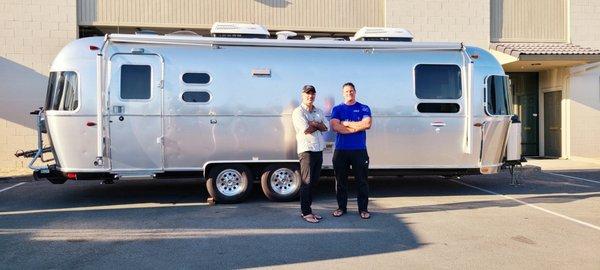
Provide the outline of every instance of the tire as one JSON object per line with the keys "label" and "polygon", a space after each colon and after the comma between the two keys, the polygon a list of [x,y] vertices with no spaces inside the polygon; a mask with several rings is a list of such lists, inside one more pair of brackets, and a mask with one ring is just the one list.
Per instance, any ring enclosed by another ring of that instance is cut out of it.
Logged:
{"label": "tire", "polygon": [[294,200],[298,197],[300,189],[301,179],[299,169],[297,165],[285,164],[281,164],[277,165],[271,165],[267,167],[261,176],[261,185],[263,192],[268,199],[272,201],[290,201]]}
{"label": "tire", "polygon": [[230,164],[228,165],[223,165],[215,167],[210,170],[206,185],[208,192],[215,202],[222,203],[235,203],[243,201],[252,191],[253,183],[253,179],[251,171],[246,165]]}
{"label": "tire", "polygon": [[67,178],[65,177],[50,177],[46,179],[53,184],[64,184],[67,180]]}

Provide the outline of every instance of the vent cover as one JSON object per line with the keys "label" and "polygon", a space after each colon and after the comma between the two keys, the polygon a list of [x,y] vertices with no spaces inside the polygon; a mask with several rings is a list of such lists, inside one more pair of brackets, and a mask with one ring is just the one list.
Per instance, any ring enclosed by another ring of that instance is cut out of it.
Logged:
{"label": "vent cover", "polygon": [[267,29],[263,26],[255,24],[231,23],[227,23],[217,22],[212,25],[211,31],[211,35],[214,37],[242,38],[269,38],[270,35]]}
{"label": "vent cover", "polygon": [[386,41],[407,42],[411,42],[413,39],[413,35],[408,30],[400,28],[392,28],[370,27],[364,27],[357,31],[352,39],[352,40],[359,41]]}

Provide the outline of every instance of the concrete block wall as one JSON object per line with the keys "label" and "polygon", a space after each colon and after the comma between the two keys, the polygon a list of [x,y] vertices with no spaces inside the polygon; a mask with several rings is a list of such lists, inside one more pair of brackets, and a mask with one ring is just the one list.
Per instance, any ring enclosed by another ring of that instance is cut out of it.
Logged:
{"label": "concrete block wall", "polygon": [[34,127],[34,119],[28,113],[38,106],[42,106],[45,95],[49,66],[56,55],[64,45],[77,38],[77,23],[76,0],[0,0],[0,82],[0,147],[0,177],[31,173],[27,166],[28,160],[15,158],[13,154],[19,149],[28,150],[36,147],[37,139]]}
{"label": "concrete block wall", "polygon": [[488,50],[490,39],[490,1],[478,0],[386,0],[385,7],[385,23],[387,27],[399,27],[404,28],[412,32],[415,37],[414,41],[438,41],[461,42],[470,45],[475,45]]}
{"label": "concrete block wall", "polygon": [[600,49],[600,25],[600,15],[600,1],[596,0],[570,0],[570,34],[571,42],[578,45]]}

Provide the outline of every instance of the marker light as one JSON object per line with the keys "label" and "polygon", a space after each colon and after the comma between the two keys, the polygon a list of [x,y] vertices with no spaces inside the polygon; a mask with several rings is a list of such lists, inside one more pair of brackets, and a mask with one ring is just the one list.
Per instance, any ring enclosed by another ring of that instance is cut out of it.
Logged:
{"label": "marker light", "polygon": [[90,45],[89,48],[92,52],[93,51],[99,50],[99,47],[92,45]]}
{"label": "marker light", "polygon": [[67,173],[67,175],[66,175],[68,179],[75,180],[77,179],[77,174],[75,173]]}

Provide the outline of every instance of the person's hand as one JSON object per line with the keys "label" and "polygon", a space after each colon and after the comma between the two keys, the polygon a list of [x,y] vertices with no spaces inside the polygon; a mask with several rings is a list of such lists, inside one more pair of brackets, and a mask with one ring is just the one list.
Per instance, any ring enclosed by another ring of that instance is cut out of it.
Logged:
{"label": "person's hand", "polygon": [[342,121],[342,125],[348,127],[349,127],[350,123],[350,121]]}

